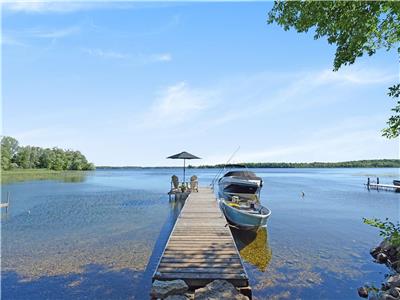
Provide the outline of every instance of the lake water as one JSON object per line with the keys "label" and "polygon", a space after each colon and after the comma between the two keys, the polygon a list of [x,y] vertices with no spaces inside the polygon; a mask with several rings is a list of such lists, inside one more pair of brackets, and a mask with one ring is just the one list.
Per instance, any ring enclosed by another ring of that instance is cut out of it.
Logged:
{"label": "lake water", "polygon": [[[6,216],[3,212],[1,226],[2,268],[1,299],[147,299],[151,283],[151,276],[183,202],[170,201],[166,193],[170,187],[170,176],[174,174],[181,175],[181,169],[132,169],[127,170],[99,170],[89,173],[81,182],[43,181],[20,182],[2,186],[2,199],[9,191],[11,196],[10,212]],[[381,183],[389,183],[400,174],[397,169],[253,169],[264,181],[261,197],[261,202],[273,211],[266,229],[253,234],[234,231],[234,235],[249,276],[255,299],[358,299],[356,288],[368,282],[379,286],[387,271],[386,267],[374,263],[368,250],[380,242],[378,230],[362,223],[362,217],[399,219],[399,194],[376,190],[367,191],[363,185],[368,177],[380,177]],[[200,185],[210,184],[218,169],[190,169],[186,172],[188,177],[195,173],[199,177]]]}

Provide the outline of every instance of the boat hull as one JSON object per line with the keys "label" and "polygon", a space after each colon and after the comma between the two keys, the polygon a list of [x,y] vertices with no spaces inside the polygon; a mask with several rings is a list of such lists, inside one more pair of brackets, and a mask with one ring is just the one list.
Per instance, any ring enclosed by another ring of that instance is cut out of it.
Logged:
{"label": "boat hull", "polygon": [[249,230],[256,229],[260,227],[267,227],[267,221],[269,217],[271,212],[268,210],[269,213],[261,215],[253,214],[239,210],[229,205],[223,200],[219,200],[220,207],[228,221],[233,224],[240,228]]}

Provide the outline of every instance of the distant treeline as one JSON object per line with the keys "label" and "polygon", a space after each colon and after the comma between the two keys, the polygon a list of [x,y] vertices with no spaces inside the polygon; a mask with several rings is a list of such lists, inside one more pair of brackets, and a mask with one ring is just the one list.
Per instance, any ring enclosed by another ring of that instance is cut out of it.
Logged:
{"label": "distant treeline", "polygon": [[[375,160],[364,160],[341,162],[321,162],[301,163],[297,163],[279,162],[275,163],[271,162],[259,163],[243,163],[239,165],[226,165],[227,168],[231,166],[235,167],[258,168],[400,168],[400,159],[377,159]],[[216,165],[204,165],[196,167],[192,166],[188,166],[191,168],[222,168],[225,166],[222,164],[218,164]]]}
{"label": "distant treeline", "polygon": [[1,170],[19,169],[47,169],[60,171],[63,170],[94,170],[95,168],[94,164],[88,162],[85,156],[78,151],[69,150],[65,150],[58,148],[45,148],[30,146],[19,146],[19,142],[15,139],[5,135],[1,140]]}

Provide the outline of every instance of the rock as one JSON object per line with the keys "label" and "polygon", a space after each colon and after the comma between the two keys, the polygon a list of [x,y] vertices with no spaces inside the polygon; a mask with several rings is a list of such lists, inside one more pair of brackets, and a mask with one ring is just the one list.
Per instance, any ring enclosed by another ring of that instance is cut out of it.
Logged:
{"label": "rock", "polygon": [[400,285],[400,274],[395,274],[397,275],[393,275],[388,278],[387,282],[390,286],[399,287]]}
{"label": "rock", "polygon": [[230,283],[224,280],[215,280],[204,287],[196,290],[195,291],[194,299],[197,300],[248,300],[249,298],[239,293],[235,287]]}
{"label": "rock", "polygon": [[389,294],[396,298],[400,297],[400,295],[399,291],[395,288],[394,287],[389,290]]}
{"label": "rock", "polygon": [[368,296],[368,289],[364,287],[360,287],[359,289],[358,287],[358,294],[360,297],[367,298]]}
{"label": "rock", "polygon": [[389,241],[390,240],[386,239],[384,240],[383,240],[379,246],[382,250],[383,251],[388,251],[392,246]]}
{"label": "rock", "polygon": [[386,254],[382,253],[379,253],[376,258],[376,260],[380,263],[384,263],[386,262],[388,258]]}
{"label": "rock", "polygon": [[398,268],[400,265],[400,260],[395,260],[397,261],[394,261],[391,263],[391,267],[394,269]]}
{"label": "rock", "polygon": [[188,298],[186,296],[182,295],[170,295],[172,296],[168,296],[168,297],[164,299],[167,300],[187,300]]}
{"label": "rock", "polygon": [[382,250],[381,247],[377,246],[379,247],[372,248],[370,251],[371,256],[375,258],[376,258],[376,257],[381,251]]}
{"label": "rock", "polygon": [[194,298],[194,293],[185,293],[185,296],[188,298],[186,299],[193,300]]}
{"label": "rock", "polygon": [[383,293],[379,298],[379,300],[397,300],[397,299],[389,294]]}
{"label": "rock", "polygon": [[396,249],[393,247],[392,247],[387,250],[387,254],[391,257],[394,257],[396,254]]}
{"label": "rock", "polygon": [[188,290],[188,286],[186,284],[183,280],[163,281],[159,281],[157,280],[153,282],[153,283],[151,291],[151,296],[154,298],[165,298],[171,295],[175,295],[184,293]]}

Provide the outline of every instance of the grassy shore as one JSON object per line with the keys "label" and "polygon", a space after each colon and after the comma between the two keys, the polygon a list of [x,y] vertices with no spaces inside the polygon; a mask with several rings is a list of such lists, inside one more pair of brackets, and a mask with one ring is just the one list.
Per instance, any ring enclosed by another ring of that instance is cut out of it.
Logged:
{"label": "grassy shore", "polygon": [[23,181],[40,180],[58,180],[66,182],[80,182],[84,180],[88,171],[57,171],[45,169],[17,169],[15,170],[1,171],[1,182],[4,184]]}

